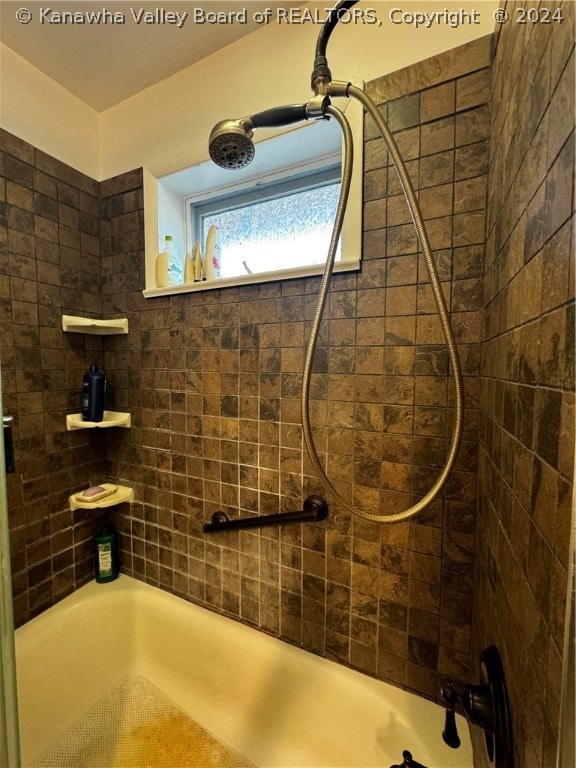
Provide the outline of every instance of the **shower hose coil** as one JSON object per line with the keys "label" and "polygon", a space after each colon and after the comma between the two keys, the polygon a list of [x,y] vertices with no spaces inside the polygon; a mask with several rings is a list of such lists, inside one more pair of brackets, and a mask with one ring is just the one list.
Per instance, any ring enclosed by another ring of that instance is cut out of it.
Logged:
{"label": "shower hose coil", "polygon": [[337,490],[328,477],[321,463],[314,443],[310,421],[309,402],[312,365],[321,322],[334,264],[337,245],[340,235],[350,189],[353,160],[353,146],[352,133],[348,122],[343,113],[331,104],[326,107],[325,113],[336,118],[342,130],[344,141],[341,190],[325,267],[322,277],[317,305],[305,355],[301,404],[304,441],[314,469],[338,505],[351,514],[367,520],[382,523],[396,523],[411,519],[427,507],[440,493],[454,467],[462,435],[464,402],[462,373],[456,344],[432,251],[414,189],[395,141],[376,105],[362,90],[348,83],[334,82],[328,86],[330,95],[354,97],[359,101],[374,120],[386,144],[400,181],[429,273],[431,286],[447,349],[454,382],[454,399],[455,403],[453,432],[446,461],[434,484],[424,496],[403,512],[391,514],[373,513],[352,507]]}

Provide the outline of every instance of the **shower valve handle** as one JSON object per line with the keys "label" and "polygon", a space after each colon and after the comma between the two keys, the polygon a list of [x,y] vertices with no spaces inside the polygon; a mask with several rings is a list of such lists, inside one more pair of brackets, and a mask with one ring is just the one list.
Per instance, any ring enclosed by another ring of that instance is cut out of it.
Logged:
{"label": "shower valve handle", "polygon": [[454,749],[460,747],[461,742],[458,734],[455,717],[455,712],[456,706],[460,698],[454,688],[453,680],[447,679],[442,690],[442,695],[448,706],[446,712],[445,726],[442,735],[443,741],[450,747]]}
{"label": "shower valve handle", "polygon": [[459,705],[470,724],[478,726],[483,730],[487,753],[490,763],[495,768],[514,768],[515,764],[511,717],[501,658],[497,646],[491,645],[482,652],[480,658],[480,684],[468,684],[460,695],[455,689],[453,680],[446,679],[442,691],[442,696],[447,705],[446,722],[442,737],[445,743],[452,748],[457,748],[460,744],[455,721],[455,709]]}

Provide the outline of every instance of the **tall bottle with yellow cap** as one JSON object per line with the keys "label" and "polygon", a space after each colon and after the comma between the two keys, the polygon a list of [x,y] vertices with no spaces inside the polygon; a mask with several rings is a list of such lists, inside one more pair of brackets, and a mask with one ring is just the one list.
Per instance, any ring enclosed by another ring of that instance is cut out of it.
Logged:
{"label": "tall bottle with yellow cap", "polygon": [[156,284],[158,288],[164,288],[175,285],[179,285],[183,283],[183,266],[182,261],[179,257],[174,244],[172,236],[166,235],[163,249],[158,255],[156,261]]}

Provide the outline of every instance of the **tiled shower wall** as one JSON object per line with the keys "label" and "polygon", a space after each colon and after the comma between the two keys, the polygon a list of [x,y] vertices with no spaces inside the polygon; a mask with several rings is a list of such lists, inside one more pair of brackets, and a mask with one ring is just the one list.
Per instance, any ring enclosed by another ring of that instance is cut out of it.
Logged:
{"label": "tiled shower wall", "polygon": [[62,313],[101,316],[100,216],[98,183],[0,129],[0,349],[4,413],[15,415],[16,473],[7,475],[15,621],[21,624],[93,577],[92,551],[93,521],[67,511],[68,494],[102,472],[106,444],[91,432],[66,432],[65,414],[79,409],[82,378],[92,355],[102,351],[100,339],[62,333],[61,320]]}
{"label": "tiled shower wall", "polygon": [[[488,163],[489,42],[487,38],[370,84],[399,141],[420,197],[452,311],[466,376],[465,443],[444,499],[415,523],[380,528],[332,510],[327,523],[205,537],[199,530],[215,508],[243,514],[295,510],[310,491],[321,492],[300,444],[299,384],[305,336],[318,285],[313,279],[144,301],[142,180],[139,171],[98,184],[1,131],[0,319],[5,411],[17,412],[17,474],[8,478],[16,617],[19,624],[91,578],[92,521],[66,512],[68,494],[84,483],[101,480],[110,460],[110,476],[134,485],[138,503],[120,510],[124,571],[305,647],[433,697],[443,674],[468,679],[470,642],[483,271],[484,209]],[[571,232],[567,221],[573,207],[564,160],[570,152],[570,34],[569,23],[548,37],[546,27],[504,26],[498,45],[495,73],[492,160],[482,391],[481,514],[474,653],[493,640],[503,649],[513,701],[519,765],[551,765],[557,730],[562,608],[566,582],[573,397]],[[356,504],[398,511],[429,487],[449,435],[452,402],[443,346],[406,212],[382,146],[368,126],[366,146],[364,267],[361,276],[336,276],[316,360],[313,409],[314,433],[330,475]],[[66,433],[63,416],[78,407],[80,378],[93,353],[104,351],[112,406],[133,413],[133,429]],[[61,312],[128,315],[130,335],[102,340],[60,332]],[[524,712],[519,681],[534,695]]]}
{"label": "tiled shower wall", "polygon": [[[477,567],[473,658],[490,643],[496,643],[502,652],[511,702],[518,766],[533,768],[556,766],[564,637],[564,610],[568,577],[570,531],[573,524],[572,491],[574,460],[574,163],[574,3],[546,3],[553,10],[561,8],[563,23],[504,26],[499,34],[493,66],[490,165],[481,392],[480,504],[476,553]],[[485,753],[479,737],[476,752],[479,766]],[[513,16],[523,4],[505,6]]]}
{"label": "tiled shower wall", "polygon": [[[234,516],[295,510],[310,492],[323,494],[302,446],[299,396],[305,343],[320,281],[307,279],[143,300],[142,181],[138,172],[110,180],[101,185],[103,293],[103,314],[126,314],[130,321],[130,335],[106,338],[106,367],[114,385],[115,408],[132,412],[133,428],[108,435],[112,477],[136,487],[137,504],[122,509],[116,521],[121,529],[124,571],[318,653],[434,698],[440,676],[468,677],[476,498],[477,414],[486,190],[490,39],[486,38],[368,85],[391,124],[417,189],[453,317],[465,375],[467,403],[463,446],[444,496],[414,522],[387,526],[353,519],[333,505],[327,522],[204,536],[200,527],[219,508]],[[409,216],[382,142],[368,126],[365,145],[364,265],[361,274],[335,276],[316,356],[312,386],[312,417],[317,445],[328,472],[344,496],[368,511],[400,512],[429,489],[443,463],[452,425],[452,392],[444,344]]]}

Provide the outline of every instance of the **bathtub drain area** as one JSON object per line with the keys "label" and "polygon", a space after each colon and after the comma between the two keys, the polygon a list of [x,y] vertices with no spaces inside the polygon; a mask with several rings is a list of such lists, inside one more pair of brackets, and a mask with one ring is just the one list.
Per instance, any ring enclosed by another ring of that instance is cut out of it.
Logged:
{"label": "bathtub drain area", "polygon": [[190,718],[156,687],[141,675],[130,675],[119,683],[29,768],[183,768],[191,766],[206,768],[254,768],[250,762],[220,742],[205,729]]}

